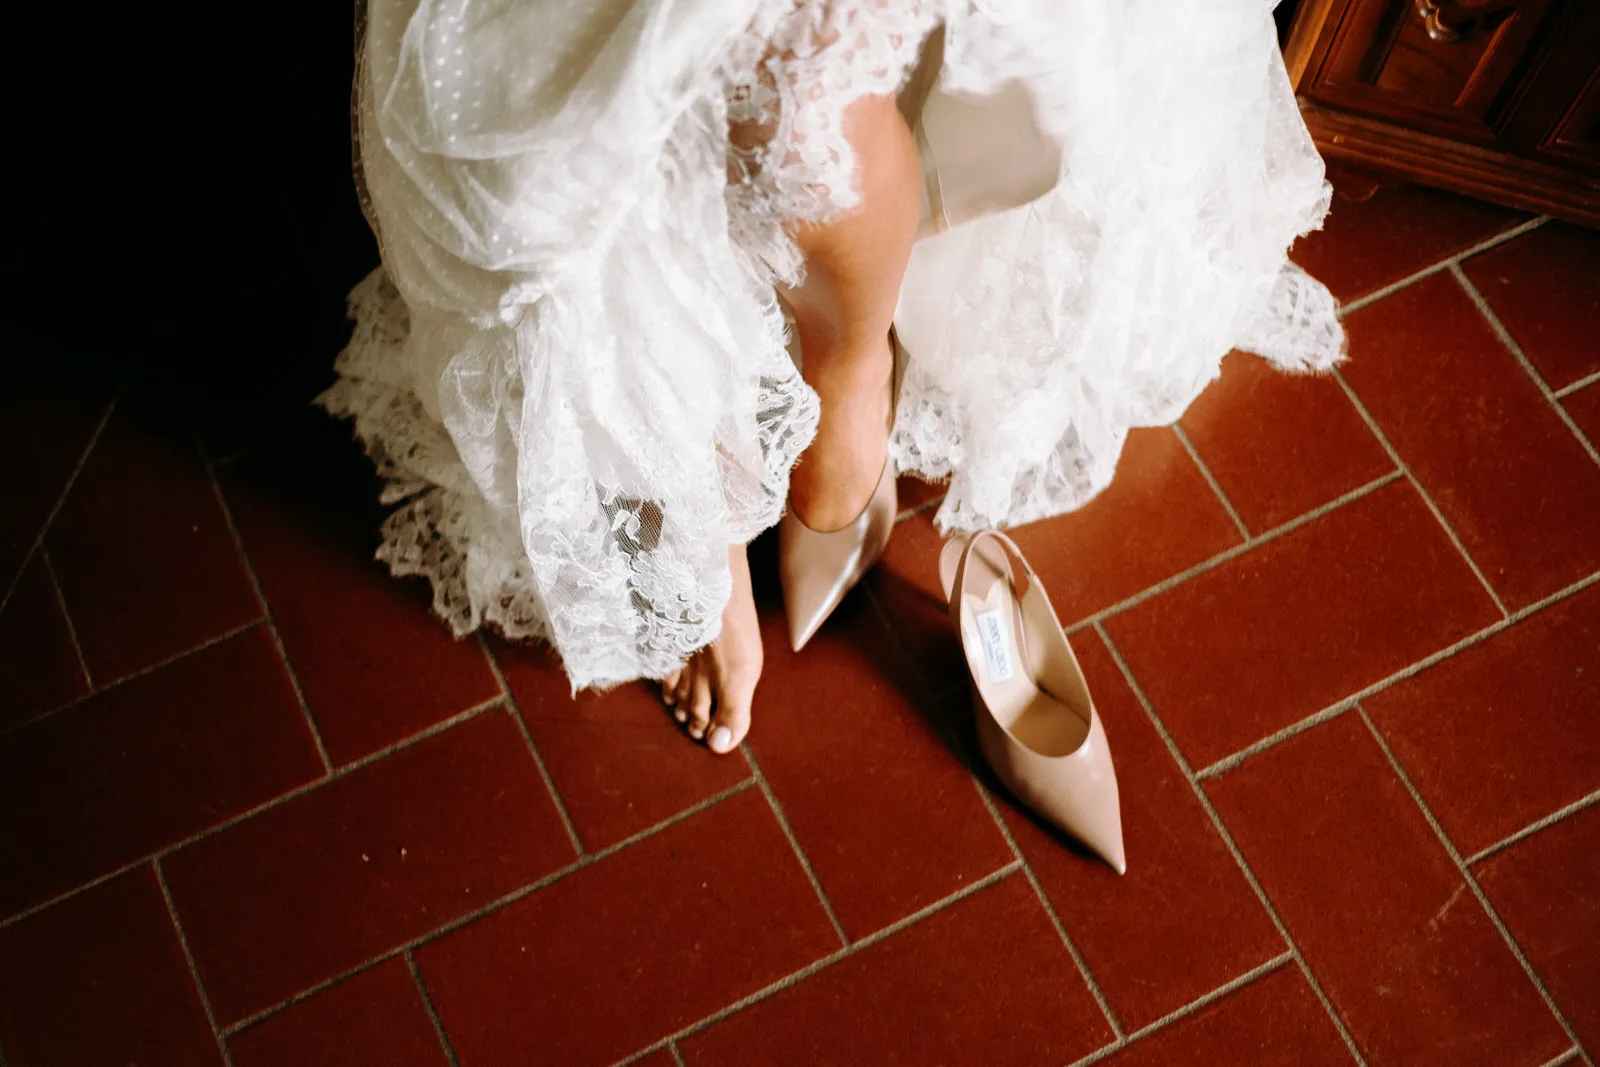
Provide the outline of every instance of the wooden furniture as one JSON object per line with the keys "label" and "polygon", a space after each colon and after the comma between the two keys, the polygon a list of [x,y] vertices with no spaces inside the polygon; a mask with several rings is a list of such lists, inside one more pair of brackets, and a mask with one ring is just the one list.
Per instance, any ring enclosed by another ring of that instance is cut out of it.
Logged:
{"label": "wooden furniture", "polygon": [[1334,161],[1600,227],[1600,0],[1301,0],[1292,23],[1284,55],[1307,123],[1323,155]]}

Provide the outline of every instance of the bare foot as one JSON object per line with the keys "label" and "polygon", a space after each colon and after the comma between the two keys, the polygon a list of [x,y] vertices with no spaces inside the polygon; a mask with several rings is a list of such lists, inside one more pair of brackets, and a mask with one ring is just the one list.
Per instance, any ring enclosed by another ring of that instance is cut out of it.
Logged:
{"label": "bare foot", "polygon": [[789,505],[804,525],[822,533],[843,528],[855,519],[875,491],[886,457],[894,359],[886,334],[878,339],[879,349],[855,358],[830,358],[827,363],[827,372],[806,376],[821,398],[821,416],[816,436],[791,473]]}
{"label": "bare foot", "polygon": [[709,749],[720,754],[730,752],[744,739],[750,727],[752,698],[763,667],[763,653],[745,545],[734,545],[728,551],[733,590],[722,618],[721,634],[709,645],[694,654],[682,670],[662,681],[662,698],[695,740],[705,740]]}

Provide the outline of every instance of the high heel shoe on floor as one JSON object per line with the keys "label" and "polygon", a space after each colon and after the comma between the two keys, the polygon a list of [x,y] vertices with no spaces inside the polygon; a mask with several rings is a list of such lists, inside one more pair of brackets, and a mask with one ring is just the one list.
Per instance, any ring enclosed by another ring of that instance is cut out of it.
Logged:
{"label": "high heel shoe on floor", "polygon": [[[949,541],[940,557],[941,580],[970,671],[978,738],[985,758],[1002,782],[1027,806],[1093,850],[1121,875],[1126,872],[1117,781],[1105,734],[1080,668],[1041,583],[1010,538],[993,530]],[[1026,576],[1026,588],[1019,592],[1013,563]]]}
{"label": "high heel shoe on floor", "polygon": [[[779,525],[779,571],[792,648],[798,653],[859,581],[882,556],[896,521],[898,504],[896,485],[898,472],[892,459],[886,457],[876,488],[858,516],[840,530],[821,532],[806,526],[789,508]],[[889,427],[891,432],[907,356],[892,328],[890,342],[894,360]]]}

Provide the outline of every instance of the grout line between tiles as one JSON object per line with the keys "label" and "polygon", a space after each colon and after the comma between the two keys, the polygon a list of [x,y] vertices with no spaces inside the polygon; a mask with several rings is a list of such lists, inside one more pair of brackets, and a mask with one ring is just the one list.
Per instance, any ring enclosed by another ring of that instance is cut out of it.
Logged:
{"label": "grout line between tiles", "polygon": [[174,664],[179,661],[232,638],[266,623],[266,619],[251,619],[251,621],[207,638],[196,645],[166,658],[111,681],[90,693],[74,697],[64,704],[59,704],[46,712],[40,712],[35,717],[4,729],[0,729],[0,738],[63,712],[68,712],[89,699],[111,691],[119,686]]}
{"label": "grout line between tiles", "polygon": [[[334,766],[305,695],[297,673],[288,655],[252,561],[246,549],[215,471],[207,466],[207,475],[240,559],[263,612],[264,623],[272,638],[326,772],[331,776]],[[195,448],[204,457],[204,450],[196,443]]]}
{"label": "grout line between tiles", "polygon": [[1115,1045],[1127,1041],[1127,1035],[1120,1020],[1093,975],[1086,960],[1073,941],[1002,816],[989,792],[974,775],[973,783],[985,807],[1013,854],[1015,861],[1021,868],[1051,923],[1083,977],[1090,991],[1112,1029]]}
{"label": "grout line between tiles", "polygon": [[1268,750],[1314,727],[1342,716],[1349,711],[1354,698],[1345,698],[1297,721],[1290,725],[1194,772],[1196,780],[1205,780],[1216,777],[1237,767],[1250,758]]}
{"label": "grout line between tiles", "polygon": [[669,1040],[666,1046],[673,1060],[676,1067],[686,1067],[686,1064],[676,1042]]}
{"label": "grout line between tiles", "polygon": [[1571,1041],[1582,1053],[1582,1044],[1575,1031],[1546,988],[1542,980],[1491,903],[1424,799],[1362,706],[1358,704],[1355,710],[1375,741],[1397,777],[1412,799],[1470,890],[1482,907],[1509,949]]}
{"label": "grout line between tiles", "polygon": [[0,738],[67,711],[95,697],[169,666],[177,662],[264,624],[264,618],[257,618],[239,626],[208,638],[197,645],[124,676],[118,678],[82,696],[75,698],[24,721],[0,730]]}
{"label": "grout line between tiles", "polygon": [[407,948],[403,953],[403,957],[436,1035],[449,1067],[459,1067],[459,1062],[416,961],[413,952]]}
{"label": "grout line between tiles", "polygon": [[23,556],[15,575],[0,597],[0,612],[6,607],[34,553],[40,549],[50,528],[92,453],[118,404],[120,398],[114,395],[109,402],[97,425],[90,435],[55,501],[50,508],[32,544]]}
{"label": "grout line between tiles", "polygon": [[20,922],[151,861],[160,859],[339,780],[395,753],[415,745],[500,705],[502,698],[496,697],[466,710],[337,769],[331,774],[313,779],[280,793],[214,824],[5,918],[0,918],[0,930]]}
{"label": "grout line between tiles", "polygon": [[1582,1058],[1579,1048],[1573,1047],[1558,1055],[1541,1066],[1542,1067],[1562,1067]]}
{"label": "grout line between tiles", "polygon": [[1171,428],[1193,461],[1219,501],[1245,543],[1249,544],[1251,540],[1251,533],[1231,501],[1178,422],[1172,422]]}
{"label": "grout line between tiles", "polygon": [[1139,1029],[1122,1040],[1097,1050],[1072,1063],[1070,1067],[1087,1067],[1104,1059],[1172,1024],[1192,1015],[1233,992],[1253,982],[1294,959],[1293,952],[1285,951]]}
{"label": "grout line between tiles", "polygon": [[612,1067],[626,1067],[666,1046],[703,1031],[734,1014],[788,988],[957,903],[1005,879],[1020,869],[1020,863],[1014,861],[931,904],[779,979],[772,983],[727,1005],[668,1036],[617,1061]]}
{"label": "grout line between tiles", "polygon": [[741,741],[741,751],[751,769],[754,781],[761,791],[815,892],[842,945],[848,947],[851,942],[839,919],[835,910],[789,822],[782,806],[764,775],[752,749]]}
{"label": "grout line between tiles", "polygon": [[586,850],[565,803],[532,737],[520,708],[481,628],[476,635],[477,642],[488,663],[501,693],[501,697],[506,703],[552,799],[571,844],[579,857],[586,855]]}
{"label": "grout line between tiles", "polygon": [[77,631],[65,601],[58,577],[46,547],[41,543],[36,551],[45,570],[69,634],[70,641],[88,688],[88,693],[81,700],[97,692],[93,676],[83,652]]}
{"label": "grout line between tiles", "polygon": [[208,994],[202,981],[196,960],[183,927],[158,857],[149,862],[155,876],[173,927],[207,1020],[224,1063],[230,1067],[233,1063],[228,1043],[219,1025]]}
{"label": "grout line between tiles", "polygon": [[1455,279],[1477,308],[1502,344],[1514,357],[1531,379],[1562,422],[1576,438],[1589,456],[1596,464],[1600,464],[1600,453],[1567,411],[1525,352],[1493,310],[1484,296],[1456,263],[1452,263],[1450,269]]}
{"label": "grout line between tiles", "polygon": [[945,497],[944,492],[929,500],[924,501],[913,507],[898,512],[895,521],[896,525],[902,522],[938,508],[943,502]]}
{"label": "grout line between tiles", "polygon": [[1600,802],[1600,790],[1597,790],[1546,815],[1465,859],[1467,865],[1472,866],[1566,818]]}
{"label": "grout line between tiles", "polygon": [[1503,617],[1507,617],[1510,613],[1501,599],[1460,539],[1456,531],[1446,519],[1433,499],[1398,453],[1366,406],[1346,380],[1342,372],[1336,366],[1331,372],[1369,429],[1419,495],[1490,598]]}
{"label": "grout line between tiles", "polygon": [[215,458],[210,457],[209,450],[201,449],[206,452],[208,468],[214,471],[222,467],[227,466],[249,457],[262,449],[263,445],[256,443],[239,448]]}
{"label": "grout line between tiles", "polygon": [[1220,837],[1292,955],[1303,976],[1326,1012],[1359,1067],[1367,1067],[1366,1061],[1348,1029],[1301,952],[1200,782],[1120,652],[1102,626],[1096,624],[1095,629],[1174,760],[1178,765]]}
{"label": "grout line between tiles", "polygon": [[1066,627],[1065,631],[1069,636],[1098,625],[1107,619],[1172,589],[1189,580],[1232,560],[1261,545],[1273,541],[1404,477],[1403,472],[1396,469],[1255,537],[1251,540],[1225,550],[1114,604],[1088,615]]}
{"label": "grout line between tiles", "polygon": [[754,786],[754,781],[746,780],[701,801],[631,836],[581,858],[436,927],[388,948],[384,951],[223,1028],[224,1034],[232,1036],[296,1004],[386,961],[430,943],[552,885],[605,858],[707,810]]}
{"label": "grout line between tiles", "polygon": [[1341,715],[1357,703],[1420,673],[1457,654],[1488,639],[1533,615],[1600,582],[1599,571],[1536,602],[1529,604],[1448,646],[1418,660],[1314,713],[1282,729],[1208,765],[1194,773],[1199,780],[1208,779],[1235,768],[1249,758],[1267,750],[1311,727]]}
{"label": "grout line between tiles", "polygon": [[1552,396],[1557,399],[1563,399],[1592,385],[1600,384],[1600,371],[1598,371],[1571,383],[1559,389],[1553,391]]}
{"label": "grout line between tiles", "polygon": [[1337,313],[1340,318],[1363,308],[1433,275],[1449,269],[1459,262],[1473,257],[1525,234],[1546,224],[1550,219],[1541,216],[1501,232],[1466,249],[1449,256],[1382,288],[1340,306]]}

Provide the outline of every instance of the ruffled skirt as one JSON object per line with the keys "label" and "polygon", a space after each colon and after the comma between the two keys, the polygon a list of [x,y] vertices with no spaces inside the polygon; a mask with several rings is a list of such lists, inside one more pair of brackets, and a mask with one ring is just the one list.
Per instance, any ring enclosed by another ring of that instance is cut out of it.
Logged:
{"label": "ruffled skirt", "polygon": [[1040,124],[1063,148],[1060,182],[1041,200],[919,242],[905,280],[896,326],[912,355],[890,448],[902,470],[950,484],[936,519],[945,530],[1019,524],[1077,508],[1108,484],[1129,429],[1174,421],[1237,346],[1293,371],[1325,368],[1342,356],[1343,339],[1328,292],[1285,260],[1290,241],[1320,223],[1329,198],[1321,164],[1295,108],[1266,0],[919,0],[735,0],[684,5],[543,0],[370,0],[357,82],[358,178],[385,263],[350,294],[356,330],[320,403],[353,422],[394,503],[378,554],[396,574],[429,577],[437,611],[459,635],[482,625],[552,644],[577,689],[667,674],[715,636],[730,588],[725,549],[775,523],[784,505],[789,470],[814,433],[818,402],[791,362],[774,285],[797,282],[802,266],[784,226],[830,219],[858,205],[842,112],[860,95],[895,93],[935,28],[946,34],[942,88],[982,95],[1019,80],[1029,89]]}

